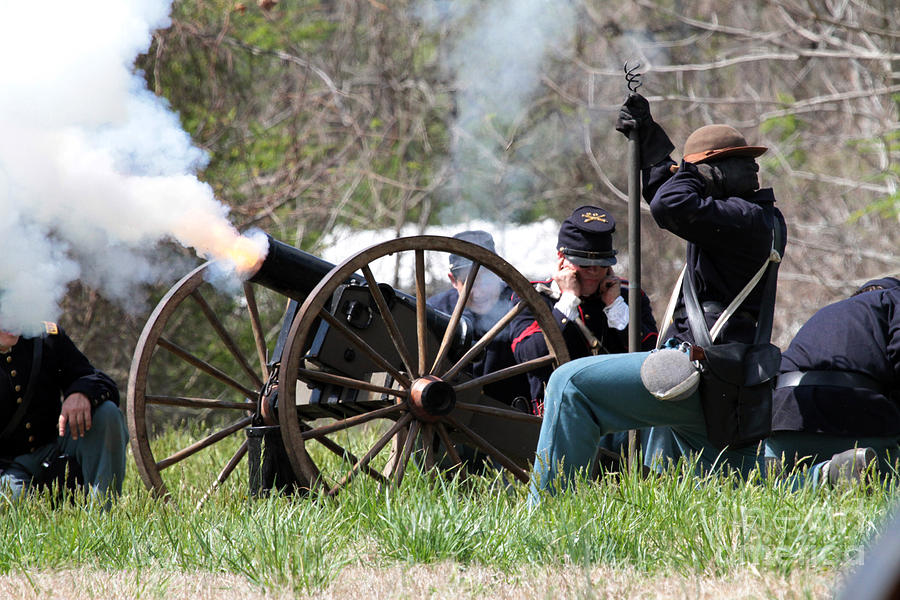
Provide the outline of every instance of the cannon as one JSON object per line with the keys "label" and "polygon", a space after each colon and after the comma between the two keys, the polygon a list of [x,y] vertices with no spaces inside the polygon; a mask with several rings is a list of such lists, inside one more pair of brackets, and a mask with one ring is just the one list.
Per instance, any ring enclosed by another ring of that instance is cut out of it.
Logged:
{"label": "cannon", "polygon": [[[169,496],[177,490],[202,490],[205,498],[223,486],[240,485],[232,475],[244,461],[258,473],[254,449],[261,436],[276,445],[298,488],[335,495],[360,474],[381,484],[400,485],[410,464],[434,472],[467,472],[475,462],[468,451],[525,483],[536,444],[541,418],[511,408],[500,392],[507,381],[538,368],[554,367],[569,360],[565,344],[549,310],[529,281],[505,260],[478,245],[442,236],[413,236],[375,244],[336,265],[269,237],[269,251],[242,284],[242,293],[224,293],[208,281],[216,263],[207,261],[183,277],[158,301],[138,339],[129,376],[126,412],[133,454],[142,482],[158,495]],[[535,315],[550,348],[548,356],[488,373],[474,374],[471,367],[516,315],[526,307]],[[479,270],[494,273],[521,299],[491,328],[475,332],[462,313]],[[426,306],[429,295],[428,266],[437,265],[444,274],[450,253],[472,260],[468,282],[452,315]],[[412,271],[407,284],[378,282],[375,275],[385,263]]]}

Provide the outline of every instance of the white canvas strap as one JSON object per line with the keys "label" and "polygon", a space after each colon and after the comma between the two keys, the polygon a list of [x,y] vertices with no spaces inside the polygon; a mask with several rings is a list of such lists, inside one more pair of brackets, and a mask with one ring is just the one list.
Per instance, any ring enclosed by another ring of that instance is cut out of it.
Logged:
{"label": "white canvas strap", "polygon": [[666,309],[657,339],[656,349],[660,348],[663,341],[663,335],[666,330],[674,321],[674,314],[680,292],[685,274],[687,265],[685,264],[682,268],[677,280],[674,286],[673,291]]}
{"label": "white canvas strap", "polygon": [[714,342],[717,336],[725,325],[728,319],[734,314],[762,277],[771,262],[779,263],[782,257],[774,247],[774,239],[773,242],[773,247],[768,258],[748,283],[721,314],[714,325],[710,330],[710,337]]}
{"label": "white canvas strap", "polygon": [[[728,320],[737,310],[765,273],[768,266],[771,262],[781,262],[781,256],[775,248],[773,238],[773,245],[768,258],[743,289],[724,310],[710,330],[710,338],[714,341]],[[664,332],[673,321],[674,314],[687,266],[685,263],[674,286],[659,332]],[[656,348],[660,347],[664,340],[662,334],[658,338]]]}

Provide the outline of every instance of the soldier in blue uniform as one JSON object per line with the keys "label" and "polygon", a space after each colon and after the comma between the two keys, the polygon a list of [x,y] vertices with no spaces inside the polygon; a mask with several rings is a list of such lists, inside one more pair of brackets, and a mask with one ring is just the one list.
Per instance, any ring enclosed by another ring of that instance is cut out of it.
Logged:
{"label": "soldier in blue uniform", "polygon": [[[662,128],[652,118],[647,100],[638,94],[631,94],[621,108],[616,128],[625,135],[638,132],[642,167],[643,194],[658,225],[687,241],[686,268],[690,270],[708,323],[712,323],[771,255],[774,229],[778,227],[786,240],[785,220],[774,204],[775,196],[770,188],[759,189],[756,159],[767,148],[748,145],[744,137],[732,127],[719,124],[699,128],[687,138],[680,166],[668,156],[675,148]],[[532,477],[532,501],[539,501],[538,490],[548,490],[559,475],[563,482],[590,464],[598,440],[612,432],[668,425],[679,453],[697,455],[700,469],[725,464],[744,472],[756,466],[759,458],[753,448],[721,451],[709,442],[698,393],[677,401],[660,401],[645,388],[639,373],[647,352],[585,357],[560,366],[550,377],[545,395],[544,415]],[[732,316],[717,341],[752,342],[763,288],[759,285],[742,304],[742,315]],[[666,339],[693,341],[681,300],[674,321],[665,332]],[[646,452],[655,453],[653,429]]]}
{"label": "soldier in blue uniform", "polygon": [[791,469],[799,459],[812,468],[804,479],[814,484],[832,484],[844,480],[859,480],[870,463],[879,458],[879,466],[888,467],[889,461],[900,458],[900,309],[900,279],[884,278],[867,282],[852,296],[821,308],[802,326],[784,352],[774,397],[773,432],[766,444],[766,455],[785,460],[787,469]]}
{"label": "soldier in blue uniform", "polygon": [[[611,213],[596,206],[581,206],[561,223],[557,243],[557,267],[550,279],[534,284],[548,305],[562,332],[571,359],[601,354],[616,354],[628,351],[628,326],[630,317],[627,281],[616,276],[612,268],[617,262],[613,241],[616,221]],[[513,334],[512,347],[516,360],[521,363],[547,355],[549,350],[532,313],[525,309],[511,324]],[[641,348],[650,351],[657,343],[657,328],[648,297],[641,291]],[[551,373],[549,368],[529,372],[530,393],[534,414],[542,414],[544,387]]]}
{"label": "soldier in blue uniform", "polygon": [[[474,340],[478,340],[514,306],[511,301],[512,290],[495,274],[482,266],[472,288],[463,316],[473,328]],[[508,325],[488,344],[482,356],[471,364],[470,373],[474,376],[481,376],[516,364],[511,348],[511,330]],[[427,300],[427,305],[449,315],[454,311],[460,294],[464,288],[471,261],[463,256],[450,254],[448,278],[452,288],[433,296]],[[522,410],[530,410],[528,399],[528,383],[525,375],[519,375],[485,386],[486,393],[496,399]],[[481,230],[470,230],[457,233],[454,238],[473,243],[496,253],[494,240],[488,232]]]}
{"label": "soldier in blue uniform", "polygon": [[119,396],[115,383],[107,376],[93,367],[62,329],[53,323],[45,323],[45,334],[29,339],[6,331],[0,331],[0,458],[0,489],[18,498],[34,484],[44,482],[55,459],[61,455],[73,456],[80,466],[81,474],[90,494],[103,503],[120,493],[125,471],[125,452],[128,436],[123,416],[118,406]]}

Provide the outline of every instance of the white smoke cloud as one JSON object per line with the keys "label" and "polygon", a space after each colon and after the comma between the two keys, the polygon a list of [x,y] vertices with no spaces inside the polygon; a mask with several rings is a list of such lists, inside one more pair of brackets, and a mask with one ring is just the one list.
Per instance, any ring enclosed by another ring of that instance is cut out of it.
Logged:
{"label": "white smoke cloud", "polygon": [[60,302],[68,284],[77,278],[100,288],[107,296],[129,307],[139,283],[157,280],[163,268],[151,254],[158,241],[172,239],[208,258],[240,236],[227,220],[228,208],[216,200],[210,187],[197,179],[194,172],[205,164],[206,155],[193,145],[166,101],[148,92],[141,74],[134,71],[134,59],[149,47],[153,31],[169,26],[170,0],[49,0],[40,4],[40,18],[31,2],[3,2],[0,8],[0,221],[0,327],[29,335],[39,332],[41,321],[58,319]]}
{"label": "white smoke cloud", "polygon": [[[417,13],[431,29],[458,32],[441,51],[443,63],[455,80],[457,114],[451,160],[456,178],[456,187],[465,206],[457,207],[461,217],[473,217],[472,211],[486,212],[488,217],[508,217],[508,205],[528,193],[533,177],[527,165],[517,163],[506,148],[541,83],[541,73],[554,53],[569,54],[575,29],[575,9],[569,0],[456,0],[445,2],[422,2]],[[496,214],[491,214],[490,207],[497,207]]]}

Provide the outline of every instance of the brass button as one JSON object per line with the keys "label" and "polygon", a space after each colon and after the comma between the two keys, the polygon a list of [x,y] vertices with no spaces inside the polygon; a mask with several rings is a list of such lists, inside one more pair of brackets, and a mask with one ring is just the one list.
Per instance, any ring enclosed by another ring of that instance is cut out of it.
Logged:
{"label": "brass button", "polygon": [[567,319],[566,318],[562,318],[561,321],[561,323],[565,324],[567,321]]}
{"label": "brass button", "polygon": [[16,385],[14,389],[15,389],[16,393],[17,392],[21,391],[21,385]]}
{"label": "brass button", "polygon": [[29,442],[33,442],[35,438],[33,437],[35,436],[29,436],[28,439]]}
{"label": "brass button", "polygon": [[34,452],[36,449],[35,447],[31,447],[30,450],[30,452]]}
{"label": "brass button", "polygon": [[31,423],[29,422],[25,424],[25,428],[28,429],[32,428],[31,427]]}
{"label": "brass button", "polygon": [[13,362],[12,361],[12,357],[11,356],[7,356],[6,358],[6,362],[9,363]]}
{"label": "brass button", "polygon": [[17,375],[17,371],[13,369],[13,370],[10,371],[10,375],[13,377],[15,377]]}
{"label": "brass button", "polygon": [[17,404],[21,404],[23,402],[23,398],[19,397],[16,401]]}

